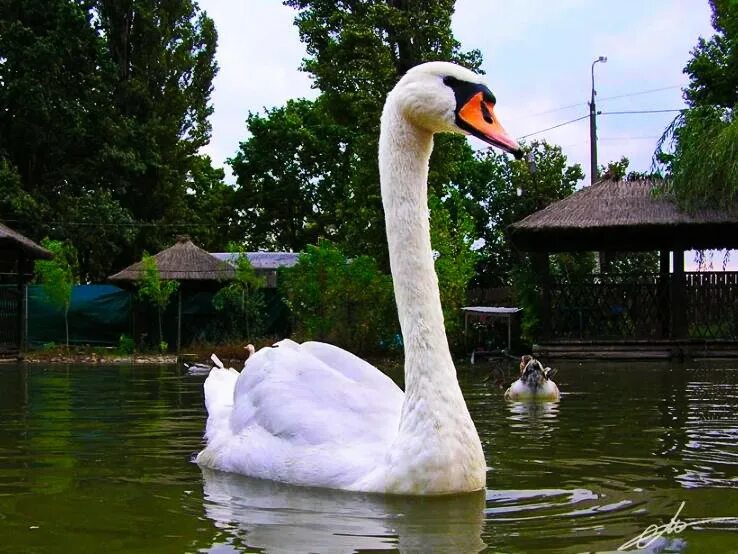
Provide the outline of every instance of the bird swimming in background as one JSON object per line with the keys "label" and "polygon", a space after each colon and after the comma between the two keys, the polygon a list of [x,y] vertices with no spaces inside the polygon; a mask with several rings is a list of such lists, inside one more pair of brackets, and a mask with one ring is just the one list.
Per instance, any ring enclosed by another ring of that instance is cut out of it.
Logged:
{"label": "bird swimming in background", "polygon": [[379,148],[380,181],[392,276],[405,354],[405,392],[377,368],[345,350],[325,343],[284,340],[250,355],[240,375],[215,367],[204,384],[208,417],[205,435],[207,445],[195,459],[202,466],[291,484],[381,493],[420,495],[438,495],[476,491],[485,488],[487,467],[480,440],[462,395],[446,338],[429,231],[427,192],[428,165],[435,132],[471,134],[520,158],[520,147],[504,130],[495,114],[496,98],[476,73],[451,63],[431,62],[411,68],[388,95],[382,115]]}
{"label": "bird swimming in background", "polygon": [[560,393],[557,385],[553,382],[552,377],[556,374],[557,370],[545,367],[537,360],[530,355],[526,355],[521,358],[520,365],[520,377],[509,387],[505,393],[505,398],[511,400],[533,400],[558,401],[560,397]]}

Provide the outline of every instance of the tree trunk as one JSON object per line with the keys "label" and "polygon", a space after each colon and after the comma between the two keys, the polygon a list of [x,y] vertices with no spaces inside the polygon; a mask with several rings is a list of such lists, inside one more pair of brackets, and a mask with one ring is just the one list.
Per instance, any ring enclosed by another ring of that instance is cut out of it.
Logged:
{"label": "tree trunk", "polygon": [[69,330],[68,317],[69,305],[68,303],[65,307],[64,317],[65,319],[65,331],[66,343],[66,347],[67,353],[69,350]]}
{"label": "tree trunk", "polygon": [[158,320],[159,342],[159,349],[161,352],[161,345],[163,342],[162,318],[162,309],[158,307]]}

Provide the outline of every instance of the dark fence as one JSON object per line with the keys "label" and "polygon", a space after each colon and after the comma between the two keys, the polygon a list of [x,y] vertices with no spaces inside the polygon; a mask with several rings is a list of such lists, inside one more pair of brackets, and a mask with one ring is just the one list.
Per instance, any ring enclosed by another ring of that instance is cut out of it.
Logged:
{"label": "dark fence", "polygon": [[547,324],[544,333],[549,340],[653,340],[683,338],[738,339],[738,272],[688,272],[680,275],[661,276],[657,274],[625,275],[597,274],[575,282],[553,279],[550,286],[550,310],[544,314]]}
{"label": "dark fence", "polygon": [[19,325],[21,321],[19,311],[21,307],[19,288],[11,284],[10,286],[0,286],[0,354],[6,354],[17,353],[19,348],[20,338],[19,333],[20,329]]}

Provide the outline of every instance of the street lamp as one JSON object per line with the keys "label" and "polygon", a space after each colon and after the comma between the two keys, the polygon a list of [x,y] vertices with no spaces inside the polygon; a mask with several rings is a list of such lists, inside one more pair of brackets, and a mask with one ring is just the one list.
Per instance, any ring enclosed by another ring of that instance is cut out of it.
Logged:
{"label": "street lamp", "polygon": [[596,119],[595,97],[596,95],[594,77],[594,67],[597,62],[607,63],[607,56],[600,56],[592,62],[591,69],[591,76],[592,80],[590,108],[590,138],[591,160],[591,166],[590,173],[591,185],[598,177],[597,152]]}

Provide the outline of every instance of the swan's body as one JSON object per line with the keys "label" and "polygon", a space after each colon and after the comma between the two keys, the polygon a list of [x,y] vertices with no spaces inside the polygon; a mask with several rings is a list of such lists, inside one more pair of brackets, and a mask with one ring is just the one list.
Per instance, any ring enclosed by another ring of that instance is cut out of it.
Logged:
{"label": "swan's body", "polygon": [[196,458],[204,466],[287,483],[361,491],[403,494],[446,494],[479,490],[485,487],[486,466],[481,444],[460,390],[446,338],[430,241],[427,205],[427,174],[434,133],[442,131],[468,132],[517,154],[517,145],[493,119],[494,97],[474,73],[452,64],[435,62],[411,68],[388,96],[382,116],[379,155],[380,177],[393,282],[405,349],[405,393],[378,369],[347,352],[325,343],[283,341],[274,347],[261,349],[249,358],[239,377],[216,367],[205,382],[206,405],[209,413],[206,432],[207,446]]}
{"label": "swan's body", "polygon": [[548,367],[544,368],[540,362],[530,356],[524,356],[521,362],[521,376],[509,387],[505,393],[505,397],[510,400],[527,400],[558,401],[560,397],[559,389],[552,378],[556,371]]}

